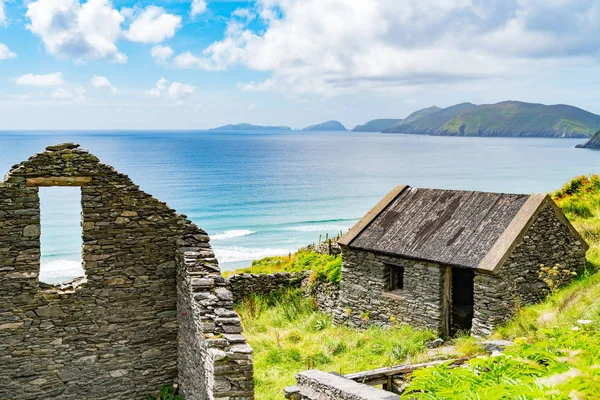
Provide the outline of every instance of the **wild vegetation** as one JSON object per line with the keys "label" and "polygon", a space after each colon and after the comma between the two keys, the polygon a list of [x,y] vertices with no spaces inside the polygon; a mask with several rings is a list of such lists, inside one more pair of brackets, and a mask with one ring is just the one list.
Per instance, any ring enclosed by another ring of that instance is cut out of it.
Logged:
{"label": "wild vegetation", "polygon": [[152,395],[148,395],[147,400],[183,400],[183,395],[177,394],[177,390],[173,387],[164,383],[160,388],[159,391]]}
{"label": "wild vegetation", "polygon": [[301,249],[295,253],[284,256],[279,256],[269,257],[254,261],[250,267],[225,272],[224,276],[229,276],[233,274],[251,273],[258,274],[269,274],[277,272],[301,272],[311,270],[313,271],[312,280],[325,281],[335,283],[340,282],[341,278],[341,268],[342,262],[341,255],[334,255],[322,254],[306,249]]}
{"label": "wild vegetation", "polygon": [[[283,387],[295,384],[295,375],[300,371],[315,368],[342,374],[403,363],[410,357],[420,353],[425,349],[425,343],[433,339],[435,334],[428,331],[415,329],[408,326],[399,324],[390,329],[371,327],[364,330],[332,325],[331,317],[317,311],[313,300],[305,297],[302,291],[296,289],[272,294],[268,296],[252,296],[238,305],[237,310],[241,317],[245,335],[254,350],[255,388],[256,399],[282,399]],[[365,327],[368,322],[368,315],[364,315]]]}

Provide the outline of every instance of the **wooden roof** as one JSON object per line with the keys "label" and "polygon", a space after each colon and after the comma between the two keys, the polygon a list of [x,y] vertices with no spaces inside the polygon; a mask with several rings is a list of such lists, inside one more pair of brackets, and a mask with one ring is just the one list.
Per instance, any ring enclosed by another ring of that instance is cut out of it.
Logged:
{"label": "wooden roof", "polygon": [[341,239],[340,243],[353,248],[416,259],[421,259],[455,266],[495,272],[508,256],[545,204],[552,204],[560,219],[585,246],[585,242],[570,224],[548,195],[534,194],[530,195],[416,188],[400,185],[388,195]]}

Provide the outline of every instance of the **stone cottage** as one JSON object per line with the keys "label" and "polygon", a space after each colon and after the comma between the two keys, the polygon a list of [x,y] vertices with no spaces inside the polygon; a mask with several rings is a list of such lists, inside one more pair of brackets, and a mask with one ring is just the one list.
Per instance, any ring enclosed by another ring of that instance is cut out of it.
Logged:
{"label": "stone cottage", "polygon": [[450,335],[460,330],[469,330],[475,335],[485,335],[511,315],[517,305],[526,305],[541,301],[547,292],[547,286],[539,277],[540,266],[544,265],[574,271],[584,264],[588,246],[547,194],[530,195],[416,188],[401,186],[396,188],[361,219],[341,240],[343,259],[340,306],[335,320],[356,325],[371,323],[384,325],[393,320],[435,330],[441,335]]}
{"label": "stone cottage", "polygon": [[[178,384],[186,400],[253,399],[252,351],[243,337],[239,318],[233,308],[233,298],[222,276],[205,232],[166,205],[141,190],[125,175],[104,164],[75,143],[48,146],[44,151],[13,167],[0,186],[0,383],[0,399],[141,399],[158,390],[161,384]],[[82,260],[86,279],[78,284],[51,285],[39,283],[40,259],[40,211],[39,186],[77,186],[81,191]]]}

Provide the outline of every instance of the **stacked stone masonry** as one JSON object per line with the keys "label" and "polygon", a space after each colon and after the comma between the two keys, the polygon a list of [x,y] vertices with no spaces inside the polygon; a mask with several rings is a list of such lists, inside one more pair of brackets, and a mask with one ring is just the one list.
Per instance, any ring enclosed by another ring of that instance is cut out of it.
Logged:
{"label": "stacked stone masonry", "polygon": [[488,274],[476,272],[474,282],[474,301],[475,305],[472,331],[479,336],[489,335],[495,327],[510,318],[518,307],[539,303],[548,294],[548,286],[538,277],[541,265],[552,267],[558,264],[561,268],[575,272],[586,263],[586,248],[578,238],[574,237],[568,228],[559,219],[551,206],[546,206],[539,214],[520,242],[500,268],[497,274]]}
{"label": "stacked stone masonry", "polygon": [[233,295],[234,301],[238,302],[247,297],[255,294],[260,295],[266,295],[272,292],[282,290],[286,288],[299,288],[310,273],[310,271],[295,273],[281,272],[270,274],[239,274],[230,276],[227,280],[227,284]]}
{"label": "stacked stone masonry", "polygon": [[[74,143],[47,147],[45,151],[14,167],[0,185],[0,380],[0,399],[142,399],[163,384],[178,383],[186,399],[253,399],[251,351],[243,337],[239,319],[233,310],[232,294],[226,289],[206,233],[162,202],[143,192],[125,175],[104,164]],[[55,286],[40,284],[38,280],[40,264],[40,215],[38,186],[81,186],[83,243],[82,256],[86,279],[81,285]]]}
{"label": "stacked stone masonry", "polygon": [[[394,321],[405,323],[443,333],[445,323],[444,304],[444,270],[449,266],[436,263],[393,256],[342,246],[343,261],[341,291],[338,308],[333,312],[336,323],[362,327],[366,324],[389,325]],[[553,207],[547,204],[537,215],[534,221],[496,273],[475,271],[474,285],[474,313],[471,332],[478,337],[490,334],[493,328],[511,317],[517,307],[536,303],[543,299],[549,287],[539,278],[540,265],[551,266],[558,264],[564,269],[575,271],[585,264],[586,247],[557,216]],[[389,265],[404,265],[404,287],[401,291],[388,292]]]}

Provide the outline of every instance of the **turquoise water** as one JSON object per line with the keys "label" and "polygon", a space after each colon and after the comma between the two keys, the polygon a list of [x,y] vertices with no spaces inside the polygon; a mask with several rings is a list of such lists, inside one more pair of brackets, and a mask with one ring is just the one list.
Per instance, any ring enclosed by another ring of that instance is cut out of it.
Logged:
{"label": "turquoise water", "polygon": [[[7,173],[11,166],[44,149],[46,145],[69,141],[76,141],[108,164],[127,174],[143,189],[186,215],[211,235],[213,246],[224,270],[249,265],[251,260],[269,255],[285,254],[318,239],[320,234],[334,234],[347,229],[393,187],[400,184],[427,187],[531,193],[551,191],[573,176],[600,171],[600,152],[573,148],[583,140],[559,139],[462,138],[345,132],[194,132],[70,132],[66,133],[0,132],[0,170]],[[79,199],[77,189],[51,188],[42,192],[42,241],[43,265],[51,265],[50,278],[56,280],[70,275],[80,256]]]}

